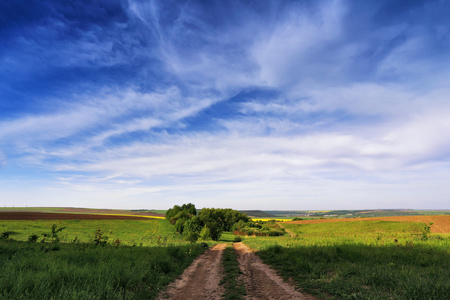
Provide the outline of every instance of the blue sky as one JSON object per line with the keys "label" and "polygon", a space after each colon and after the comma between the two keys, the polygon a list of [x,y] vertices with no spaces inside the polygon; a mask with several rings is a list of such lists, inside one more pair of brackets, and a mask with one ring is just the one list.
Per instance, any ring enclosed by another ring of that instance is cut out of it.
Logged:
{"label": "blue sky", "polygon": [[3,1],[0,5],[0,206],[63,206],[113,208],[166,208],[189,201],[200,207],[229,207],[238,209],[340,209],[405,208],[449,209],[450,184],[450,26],[449,1],[136,1]]}

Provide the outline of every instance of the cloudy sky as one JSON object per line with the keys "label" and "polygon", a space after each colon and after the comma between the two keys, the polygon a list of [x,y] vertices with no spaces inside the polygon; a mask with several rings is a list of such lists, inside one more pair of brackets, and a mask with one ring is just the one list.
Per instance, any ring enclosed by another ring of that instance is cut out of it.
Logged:
{"label": "cloudy sky", "polygon": [[0,2],[0,206],[57,206],[164,209],[177,204],[192,202],[199,207],[229,207],[237,209],[297,209],[450,208],[450,1],[280,1],[146,1],[130,0],[60,1],[29,0]]}

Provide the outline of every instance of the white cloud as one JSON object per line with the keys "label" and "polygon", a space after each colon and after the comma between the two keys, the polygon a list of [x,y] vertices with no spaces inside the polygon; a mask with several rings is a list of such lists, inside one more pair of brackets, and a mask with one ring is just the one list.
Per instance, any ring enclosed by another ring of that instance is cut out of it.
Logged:
{"label": "white cloud", "polygon": [[334,49],[332,56],[324,56],[323,47],[332,47],[334,42],[341,36],[341,24],[345,11],[345,7],[341,1],[329,1],[320,6],[312,15],[309,11],[296,8],[285,19],[280,21],[272,32],[268,33],[255,43],[252,52],[259,64],[261,79],[269,85],[276,87],[319,80],[324,80],[331,74],[339,73],[346,61],[342,56],[347,54],[345,49]]}
{"label": "white cloud", "polygon": [[[242,178],[260,178],[303,177],[307,178],[316,172],[327,171],[337,173],[358,172],[362,175],[368,173],[396,172],[410,166],[442,158],[449,154],[450,139],[446,133],[450,128],[450,121],[445,118],[446,112],[433,112],[412,118],[407,121],[384,124],[372,129],[370,124],[353,132],[352,127],[332,132],[313,132],[287,136],[280,135],[264,136],[254,132],[248,132],[242,135],[237,131],[219,134],[194,134],[181,136],[173,135],[159,139],[158,144],[134,143],[128,146],[109,149],[105,152],[89,153],[91,159],[85,158],[87,163],[80,165],[68,165],[60,166],[61,170],[69,170],[109,174],[121,177],[151,178],[161,176],[192,176],[202,178],[217,178],[221,179]],[[243,123],[242,127],[252,125]]]}
{"label": "white cloud", "polygon": [[[29,115],[6,121],[0,122],[0,139],[6,144],[14,145],[20,149],[35,152],[42,152],[42,148],[46,148],[48,152],[60,151],[69,153],[81,151],[94,146],[101,146],[109,138],[126,133],[138,131],[147,131],[155,128],[175,125],[185,118],[194,115],[218,99],[211,98],[199,99],[183,96],[177,88],[170,88],[162,92],[146,93],[141,93],[131,90],[125,90],[115,95],[111,92],[104,92],[94,96],[79,95],[74,96],[76,104],[66,104],[57,111],[40,114]],[[71,138],[73,146],[64,145],[64,149],[58,150],[57,145],[55,150],[49,150],[55,147],[51,144],[57,140]]]}

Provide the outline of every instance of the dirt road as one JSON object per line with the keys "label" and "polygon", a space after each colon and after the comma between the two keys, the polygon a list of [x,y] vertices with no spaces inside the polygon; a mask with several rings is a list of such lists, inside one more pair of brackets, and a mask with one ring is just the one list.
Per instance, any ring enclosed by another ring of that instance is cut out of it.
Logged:
{"label": "dirt road", "polygon": [[311,296],[302,294],[294,289],[294,287],[285,282],[281,277],[276,274],[276,272],[267,265],[263,263],[259,257],[252,252],[248,246],[242,243],[235,243],[234,246],[239,264],[242,271],[247,293],[246,299],[306,299],[311,300],[316,298]]}
{"label": "dirt road", "polygon": [[[227,244],[218,244],[197,258],[183,273],[180,278],[173,283],[169,285],[168,289],[160,295],[159,299],[221,299],[224,292],[223,288],[219,285],[223,274],[221,262],[222,254]],[[252,252],[248,246],[242,243],[235,243],[234,247],[241,270],[247,293],[246,299],[304,299],[311,300],[316,298],[311,296],[302,294],[294,289],[295,288],[287,283],[272,269],[261,261],[259,257]]]}
{"label": "dirt road", "polygon": [[213,247],[197,258],[183,273],[180,278],[170,285],[166,291],[160,295],[159,299],[177,299],[181,300],[192,299],[221,299],[223,292],[223,288],[218,284],[222,278],[222,269],[221,260],[223,251],[227,244],[218,244]]}

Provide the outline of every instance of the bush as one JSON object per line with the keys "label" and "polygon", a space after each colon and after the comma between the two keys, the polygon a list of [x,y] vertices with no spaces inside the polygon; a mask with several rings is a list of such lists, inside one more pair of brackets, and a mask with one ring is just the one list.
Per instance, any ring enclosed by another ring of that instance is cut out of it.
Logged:
{"label": "bush", "polygon": [[211,238],[211,232],[209,228],[205,226],[206,227],[203,227],[201,231],[199,236],[200,238],[201,239],[205,241],[206,240],[210,240]]}
{"label": "bush", "polygon": [[186,236],[186,240],[192,243],[194,243],[198,240],[199,236],[199,233],[198,233],[194,231],[190,231],[188,232],[187,232]]}
{"label": "bush", "polygon": [[108,238],[107,236],[104,236],[101,230],[102,229],[99,229],[95,231],[94,236],[93,242],[95,245],[96,246],[106,246]]}
{"label": "bush", "polygon": [[31,243],[36,243],[39,236],[35,234],[33,234],[28,237],[28,242]]}

